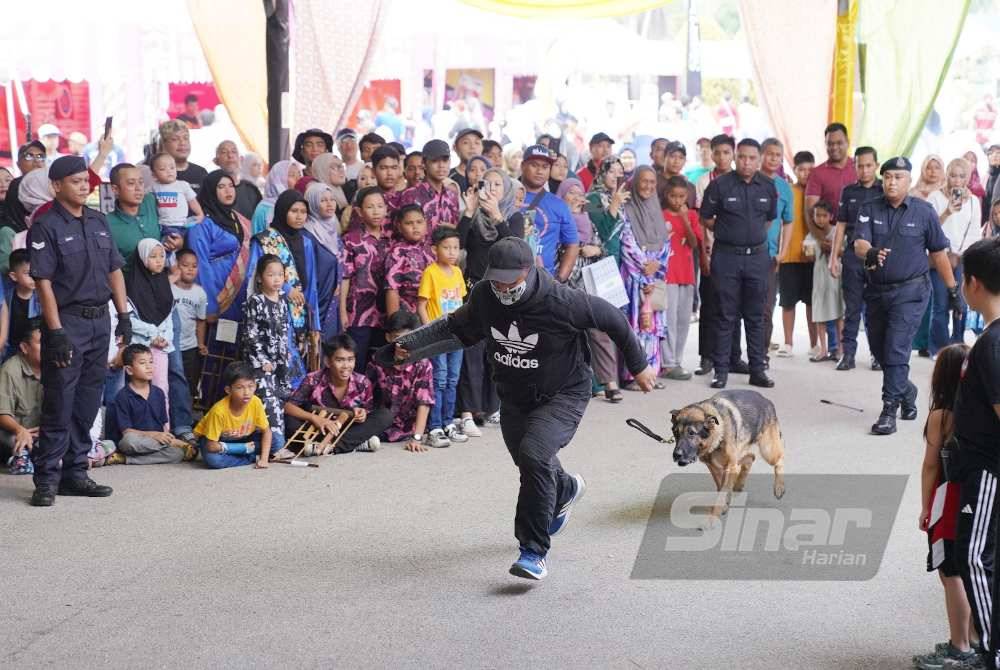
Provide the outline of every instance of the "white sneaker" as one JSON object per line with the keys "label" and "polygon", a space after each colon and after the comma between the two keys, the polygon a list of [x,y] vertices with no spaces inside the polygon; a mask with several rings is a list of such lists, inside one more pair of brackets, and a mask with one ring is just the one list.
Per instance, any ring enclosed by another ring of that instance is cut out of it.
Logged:
{"label": "white sneaker", "polygon": [[356,451],[363,452],[376,452],[380,448],[381,444],[380,440],[377,436],[373,436],[356,448]]}
{"label": "white sneaker", "polygon": [[464,434],[456,423],[451,423],[445,429],[445,434],[450,441],[456,443],[463,443],[468,441],[468,436]]}
{"label": "white sneaker", "polygon": [[500,422],[500,412],[498,411],[489,416],[486,420],[487,425],[495,426],[499,426]]}
{"label": "white sneaker", "polygon": [[427,445],[433,448],[443,448],[450,447],[451,443],[450,441],[441,428],[431,430],[427,437]]}
{"label": "white sneaker", "polygon": [[808,353],[809,357],[810,358],[814,358],[818,356],[820,352],[820,348],[818,345],[811,348],[810,349]]}
{"label": "white sneaker", "polygon": [[473,437],[481,437],[482,433],[480,429],[476,424],[473,418],[469,417],[461,419],[461,430],[466,436]]}
{"label": "white sneaker", "polygon": [[793,355],[793,349],[791,345],[785,344],[781,344],[778,348],[776,352],[776,357],[787,358],[791,358]]}

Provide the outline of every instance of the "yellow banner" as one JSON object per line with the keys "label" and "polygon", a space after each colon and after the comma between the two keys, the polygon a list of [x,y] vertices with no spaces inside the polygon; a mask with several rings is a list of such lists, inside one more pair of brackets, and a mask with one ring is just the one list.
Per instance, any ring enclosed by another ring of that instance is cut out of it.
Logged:
{"label": "yellow banner", "polygon": [[857,41],[856,37],[858,10],[858,0],[848,0],[846,11],[838,13],[836,24],[836,40],[828,122],[841,122],[848,128],[850,136],[854,136],[853,120],[855,79],[857,55]]}
{"label": "yellow banner", "polygon": [[600,18],[631,15],[655,9],[669,4],[676,0],[461,0],[466,4],[486,11],[524,18]]}

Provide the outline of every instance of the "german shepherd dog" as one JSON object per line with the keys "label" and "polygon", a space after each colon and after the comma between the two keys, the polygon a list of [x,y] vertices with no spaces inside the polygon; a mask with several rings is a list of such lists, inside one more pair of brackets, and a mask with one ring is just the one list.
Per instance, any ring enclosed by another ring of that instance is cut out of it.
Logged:
{"label": "german shepherd dog", "polygon": [[671,411],[672,429],[676,444],[672,459],[682,467],[699,460],[706,464],[714,480],[720,495],[709,516],[708,527],[714,525],[720,515],[728,511],[731,493],[742,491],[755,458],[752,448],[757,447],[761,456],[774,470],[773,494],[779,499],[784,495],[784,447],[780,428],[773,403],[757,392],[748,390],[728,390],[719,393],[706,400]]}

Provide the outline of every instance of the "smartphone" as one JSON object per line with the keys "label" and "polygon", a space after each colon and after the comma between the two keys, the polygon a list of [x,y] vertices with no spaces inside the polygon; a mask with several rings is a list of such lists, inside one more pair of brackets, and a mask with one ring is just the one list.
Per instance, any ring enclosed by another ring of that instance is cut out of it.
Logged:
{"label": "smartphone", "polygon": [[106,138],[110,136],[112,128],[113,116],[107,116],[105,120],[104,127],[104,137]]}
{"label": "smartphone", "polygon": [[952,200],[956,207],[961,204],[962,196],[962,190],[957,188],[952,190]]}
{"label": "smartphone", "polygon": [[477,190],[481,191],[485,191],[486,189],[486,184],[484,180],[479,180],[477,186]]}
{"label": "smartphone", "polygon": [[616,189],[620,190],[624,181],[624,177],[622,176],[617,177]]}

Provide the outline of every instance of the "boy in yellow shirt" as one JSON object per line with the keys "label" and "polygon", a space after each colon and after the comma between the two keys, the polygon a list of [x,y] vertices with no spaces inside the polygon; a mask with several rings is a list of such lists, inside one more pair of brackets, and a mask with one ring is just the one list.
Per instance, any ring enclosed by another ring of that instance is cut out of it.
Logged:
{"label": "boy in yellow shirt", "polygon": [[[417,312],[424,324],[452,313],[462,305],[466,290],[465,282],[461,269],[457,266],[460,246],[458,230],[449,226],[436,227],[431,237],[436,260],[425,269],[418,290]],[[450,446],[451,442],[466,442],[468,437],[454,420],[456,392],[464,351],[458,350],[433,357],[435,402],[431,409],[428,440],[429,446],[440,448]]]}
{"label": "boy in yellow shirt", "polygon": [[271,432],[262,401],[256,395],[256,378],[253,368],[245,362],[233,362],[228,365],[223,374],[226,396],[213,405],[193,430],[200,439],[202,457],[209,468],[218,469],[246,465],[256,460],[255,468],[267,468],[271,445]]}

